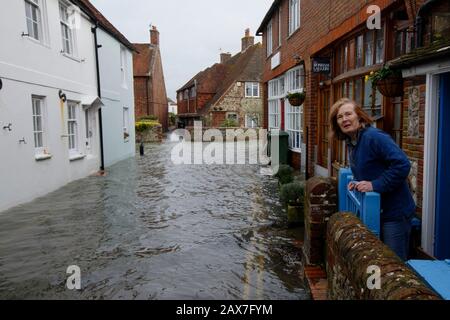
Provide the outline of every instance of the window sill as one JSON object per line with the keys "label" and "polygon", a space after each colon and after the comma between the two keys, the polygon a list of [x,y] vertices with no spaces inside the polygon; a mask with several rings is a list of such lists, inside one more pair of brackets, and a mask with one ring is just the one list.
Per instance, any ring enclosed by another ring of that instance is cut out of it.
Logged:
{"label": "window sill", "polygon": [[291,37],[292,37],[297,33],[298,33],[301,28],[301,26],[300,26],[290,34],[287,38],[288,41]]}
{"label": "window sill", "polygon": [[289,148],[289,151],[293,151],[292,152],[301,154],[302,153],[301,149],[293,148]]}
{"label": "window sill", "polygon": [[52,158],[52,155],[50,154],[36,154],[35,156],[35,160],[39,162],[40,161],[44,161]]}
{"label": "window sill", "polygon": [[69,161],[71,162],[81,160],[85,158],[86,156],[87,155],[78,154],[74,154],[76,155],[72,155],[69,157]]}
{"label": "window sill", "polygon": [[46,48],[49,49],[51,49],[51,47],[46,43],[44,41],[38,40],[30,36],[26,36],[26,39],[31,42]]}
{"label": "window sill", "polygon": [[64,52],[61,52],[62,55],[67,58],[77,62],[80,63],[81,63],[81,59],[78,58],[74,56]]}

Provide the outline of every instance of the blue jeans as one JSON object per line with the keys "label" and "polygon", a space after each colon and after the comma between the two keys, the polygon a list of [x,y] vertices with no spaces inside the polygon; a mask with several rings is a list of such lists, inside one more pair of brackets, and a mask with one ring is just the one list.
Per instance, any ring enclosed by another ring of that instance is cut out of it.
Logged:
{"label": "blue jeans", "polygon": [[382,225],[381,236],[384,243],[392,250],[403,260],[407,260],[409,251],[409,243],[411,231],[411,218],[405,218],[401,221],[397,221],[385,222]]}

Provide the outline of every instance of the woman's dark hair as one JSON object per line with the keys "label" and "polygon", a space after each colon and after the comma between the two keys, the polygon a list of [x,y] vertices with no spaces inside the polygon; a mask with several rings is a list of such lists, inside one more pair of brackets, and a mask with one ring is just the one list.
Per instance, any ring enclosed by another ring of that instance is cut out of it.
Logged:
{"label": "woman's dark hair", "polygon": [[373,123],[373,119],[365,113],[363,109],[354,101],[350,99],[346,98],[342,98],[333,105],[331,109],[329,118],[330,128],[331,129],[329,135],[330,141],[335,139],[340,140],[345,140],[348,136],[342,132],[337,122],[337,116],[340,109],[343,105],[348,104],[353,104],[355,113],[358,115],[361,127],[364,127]]}

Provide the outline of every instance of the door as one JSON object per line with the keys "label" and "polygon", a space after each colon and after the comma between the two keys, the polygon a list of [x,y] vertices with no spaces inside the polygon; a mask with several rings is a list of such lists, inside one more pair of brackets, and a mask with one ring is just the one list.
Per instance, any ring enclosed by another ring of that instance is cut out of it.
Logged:
{"label": "door", "polygon": [[450,222],[450,192],[450,108],[450,73],[446,73],[440,76],[439,93],[439,122],[438,137],[437,182],[436,202],[435,225],[435,256],[439,259],[450,259],[450,234],[449,230]]}

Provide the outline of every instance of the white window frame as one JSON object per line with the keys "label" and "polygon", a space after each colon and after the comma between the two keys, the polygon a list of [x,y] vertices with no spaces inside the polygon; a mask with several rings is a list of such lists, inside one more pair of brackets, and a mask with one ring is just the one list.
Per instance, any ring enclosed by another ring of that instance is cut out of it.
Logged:
{"label": "white window frame", "polygon": [[[245,85],[245,97],[248,98],[259,98],[260,96],[260,87],[258,82],[246,82]],[[249,93],[248,91],[250,91],[250,95]]]}
{"label": "white window frame", "polygon": [[[28,36],[40,42],[44,41],[43,40],[43,36],[42,13],[42,6],[40,0],[24,0],[25,4],[25,14],[27,26]],[[33,14],[36,16],[34,20]]]}
{"label": "white window frame", "polygon": [[[257,114],[246,114],[245,117],[245,127],[248,128],[257,128],[259,127],[260,119],[259,115]],[[256,118],[256,121],[253,119]],[[250,122],[250,126],[249,124]]]}
{"label": "white window frame", "polygon": [[36,155],[42,155],[47,153],[46,148],[46,114],[45,97],[32,95],[32,108],[33,128],[33,132],[35,152]]}
{"label": "white window frame", "polygon": [[267,26],[266,32],[267,52],[267,56],[270,56],[273,52],[273,26],[272,21],[271,19]]}
{"label": "white window frame", "polygon": [[79,135],[79,115],[80,107],[78,102],[72,101],[67,101],[67,129],[68,141],[69,153],[71,156],[80,154]]}
{"label": "white window frame", "polygon": [[62,53],[72,57],[76,57],[75,35],[75,31],[70,22],[70,16],[68,12],[69,7],[71,7],[71,4],[63,0],[59,0],[58,3],[59,14],[61,34],[62,46]]}
{"label": "white window frame", "polygon": [[[124,142],[129,141],[130,129],[130,117],[129,108],[127,107],[123,107],[123,130]],[[126,134],[128,134],[128,137],[126,137]]]}
{"label": "white window frame", "polygon": [[295,92],[299,92],[303,91],[304,85],[304,70],[303,66],[299,66],[290,70],[286,73],[287,85],[287,91],[291,93]]}
{"label": "white window frame", "polygon": [[288,99],[285,99],[285,123],[286,131],[289,135],[289,149],[296,151],[301,152],[301,148],[303,131],[303,127],[302,123],[303,117],[303,106],[295,107],[291,106]]}
{"label": "white window frame", "polygon": [[127,53],[125,47],[121,46],[120,47],[120,64],[121,72],[122,86],[123,88],[127,88]]}
{"label": "white window frame", "polygon": [[282,11],[280,6],[278,13],[278,46],[281,47],[282,43],[282,19],[281,17]]}
{"label": "white window frame", "polygon": [[289,35],[292,35],[300,26],[300,0],[289,0]]}

